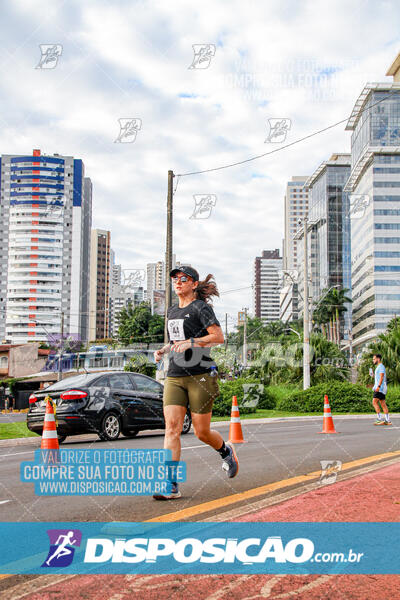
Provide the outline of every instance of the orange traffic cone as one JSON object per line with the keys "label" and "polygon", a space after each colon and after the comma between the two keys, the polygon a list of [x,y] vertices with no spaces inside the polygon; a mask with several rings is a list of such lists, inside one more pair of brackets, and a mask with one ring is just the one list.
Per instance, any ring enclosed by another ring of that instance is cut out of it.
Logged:
{"label": "orange traffic cone", "polygon": [[229,433],[229,441],[233,443],[245,443],[244,439],[241,425],[238,405],[236,396],[232,396],[232,400],[231,419]]}
{"label": "orange traffic cone", "polygon": [[59,445],[56,424],[53,403],[50,397],[46,396],[45,400],[47,404],[46,405],[46,409],[43,430],[42,434],[41,449],[44,450],[59,450]]}
{"label": "orange traffic cone", "polygon": [[322,431],[317,433],[323,433],[334,434],[338,433],[335,429],[332,416],[329,402],[328,397],[328,395],[324,395],[324,408],[323,425],[323,429]]}

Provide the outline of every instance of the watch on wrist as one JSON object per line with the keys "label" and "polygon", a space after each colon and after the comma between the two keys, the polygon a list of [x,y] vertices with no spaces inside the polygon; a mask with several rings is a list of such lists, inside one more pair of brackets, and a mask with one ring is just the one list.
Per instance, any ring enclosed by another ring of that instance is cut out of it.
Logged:
{"label": "watch on wrist", "polygon": [[191,348],[194,348],[195,341],[193,337],[191,337],[190,340],[191,344]]}

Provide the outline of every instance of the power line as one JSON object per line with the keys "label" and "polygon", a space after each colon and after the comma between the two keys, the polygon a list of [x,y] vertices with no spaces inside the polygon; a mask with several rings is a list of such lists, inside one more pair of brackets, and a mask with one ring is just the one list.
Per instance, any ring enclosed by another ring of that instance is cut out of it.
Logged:
{"label": "power line", "polygon": [[[307,139],[311,138],[348,121],[350,117],[348,117],[324,128],[278,148],[262,154],[240,161],[226,165],[198,171],[185,173],[177,175],[177,177],[184,177],[192,175],[196,175],[225,169],[251,162],[263,157],[282,151]],[[361,114],[384,101],[395,93],[395,89],[382,99],[360,111]]]}

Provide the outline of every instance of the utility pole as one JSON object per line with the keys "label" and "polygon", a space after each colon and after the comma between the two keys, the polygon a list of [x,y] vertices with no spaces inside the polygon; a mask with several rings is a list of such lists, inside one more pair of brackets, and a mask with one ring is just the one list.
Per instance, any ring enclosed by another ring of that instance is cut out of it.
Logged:
{"label": "utility pole", "polygon": [[61,325],[60,346],[59,354],[58,373],[58,381],[62,381],[62,364],[63,348],[63,344],[64,324],[64,313],[62,310],[61,315]]}
{"label": "utility pole", "polygon": [[310,334],[309,317],[309,301],[308,278],[308,220],[306,216],[303,223],[304,247],[304,327],[303,363],[303,389],[305,390],[310,387],[310,357],[309,338]]}
{"label": "utility pole", "polygon": [[243,353],[243,369],[247,368],[247,308],[244,308],[244,332]]}
{"label": "utility pole", "polygon": [[227,350],[228,328],[228,315],[229,314],[225,313],[225,354]]}
{"label": "utility pole", "polygon": [[172,268],[172,257],[173,235],[173,179],[174,175],[172,170],[168,170],[168,182],[167,205],[167,222],[166,243],[165,266],[165,318],[164,339],[164,343],[168,343],[167,315],[168,310],[172,303],[172,299],[170,275],[169,275]]}

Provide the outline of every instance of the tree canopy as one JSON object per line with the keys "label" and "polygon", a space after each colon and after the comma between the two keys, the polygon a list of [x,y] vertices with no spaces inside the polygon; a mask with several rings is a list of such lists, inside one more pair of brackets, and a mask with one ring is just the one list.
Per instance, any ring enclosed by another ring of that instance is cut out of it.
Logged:
{"label": "tree canopy", "polygon": [[162,343],[164,338],[164,318],[158,314],[151,315],[150,303],[143,302],[135,307],[130,305],[126,308],[123,308],[119,314],[118,322],[119,326],[118,331],[118,336],[123,344],[140,343]]}

